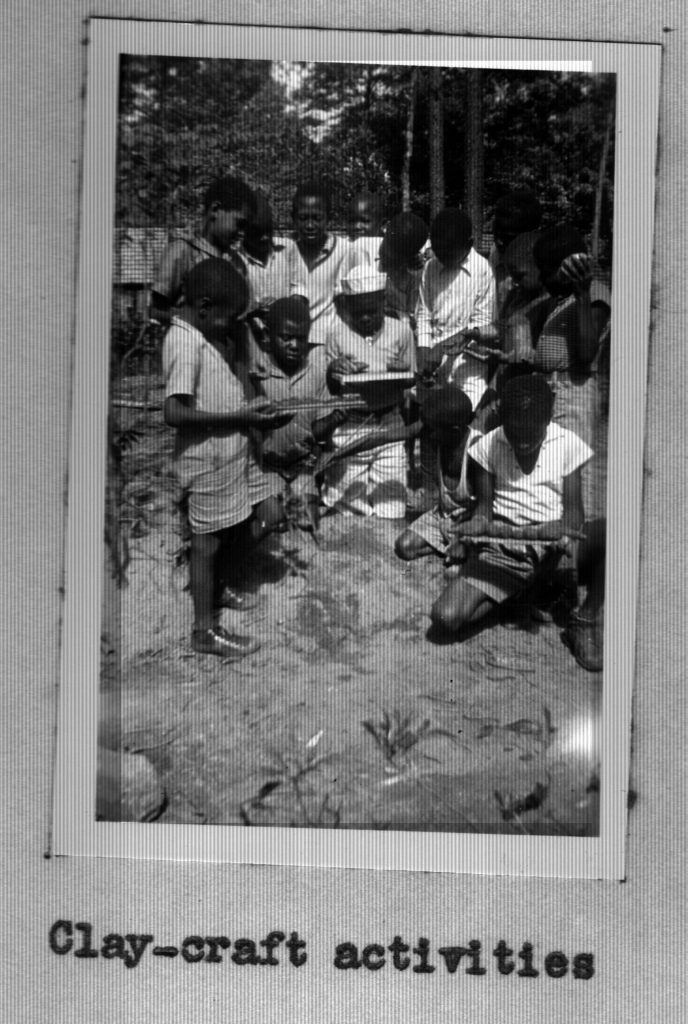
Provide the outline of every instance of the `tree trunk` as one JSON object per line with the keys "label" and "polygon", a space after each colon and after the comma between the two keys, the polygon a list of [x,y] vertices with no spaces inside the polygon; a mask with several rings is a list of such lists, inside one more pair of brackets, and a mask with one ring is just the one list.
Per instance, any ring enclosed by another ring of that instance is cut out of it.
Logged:
{"label": "tree trunk", "polygon": [[475,244],[479,250],[482,246],[484,171],[483,118],[482,109],[482,94],[483,90],[482,71],[478,69],[470,69],[465,72],[465,147],[466,151],[465,160],[464,205],[472,221]]}
{"label": "tree trunk", "polygon": [[413,153],[416,99],[418,84],[418,68],[412,68],[409,88],[409,92],[407,116],[405,131],[405,147],[401,177],[402,199],[402,211],[409,211],[411,206],[411,162]]}
{"label": "tree trunk", "polygon": [[445,206],[444,158],[442,82],[442,68],[434,67],[429,70],[429,91],[428,96],[429,118],[429,149],[430,171],[430,208],[431,220]]}
{"label": "tree trunk", "polygon": [[599,255],[600,234],[602,203],[605,185],[606,171],[611,143],[611,137],[614,118],[614,111],[610,110],[607,121],[600,160],[595,198],[591,243],[591,254],[594,262],[597,262]]}

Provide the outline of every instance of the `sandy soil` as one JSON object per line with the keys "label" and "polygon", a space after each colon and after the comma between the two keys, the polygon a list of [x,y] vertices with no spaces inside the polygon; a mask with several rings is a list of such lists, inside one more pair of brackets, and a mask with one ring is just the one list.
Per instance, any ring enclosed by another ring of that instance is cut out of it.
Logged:
{"label": "sandy soil", "polygon": [[173,489],[166,460],[170,435],[153,420],[125,457],[130,541],[128,583],[107,601],[103,675],[104,715],[118,708],[118,740],[125,749],[145,752],[158,771],[168,797],[162,822],[591,835],[597,832],[598,805],[595,738],[601,698],[601,677],[579,668],[561,641],[561,624],[541,624],[505,614],[461,642],[432,637],[428,610],[443,581],[443,566],[435,558],[404,564],[393,555],[396,524],[335,516],[323,520],[319,545],[304,533],[269,540],[254,562],[249,584],[261,599],[254,611],[223,613],[226,627],[260,637],[262,648],[239,664],[194,654],[189,643],[191,608],[184,567],[174,567],[181,541],[172,505]]}

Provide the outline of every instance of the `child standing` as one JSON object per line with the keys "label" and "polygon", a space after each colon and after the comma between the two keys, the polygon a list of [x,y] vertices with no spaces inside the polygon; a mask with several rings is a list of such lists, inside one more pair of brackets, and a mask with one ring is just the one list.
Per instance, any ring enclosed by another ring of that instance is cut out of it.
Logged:
{"label": "child standing", "polygon": [[458,209],[445,209],[436,216],[430,228],[430,239],[434,256],[426,263],[422,276],[416,315],[419,368],[436,363],[441,381],[454,383],[468,395],[475,410],[487,387],[488,368],[486,360],[473,357],[465,346],[467,340],[493,345],[497,337],[494,276],[487,260],[478,254],[473,247],[472,223],[468,215]]}
{"label": "child standing", "polygon": [[165,379],[164,421],[177,430],[174,458],[178,479],[188,498],[188,515],[191,532],[190,585],[195,614],[191,643],[195,651],[233,659],[253,653],[260,646],[252,637],[232,635],[216,624],[216,614],[224,599],[224,587],[233,561],[246,542],[246,529],[252,514],[250,491],[250,460],[246,429],[266,430],[284,424],[285,418],[276,414],[265,397],[245,403],[242,387],[230,368],[233,332],[239,316],[245,312],[249,299],[248,285],[241,274],[225,260],[214,258],[195,265],[184,278],[185,302],[173,318],[163,346],[163,368]]}
{"label": "child standing", "polygon": [[[386,278],[368,265],[354,267],[343,280],[337,302],[339,317],[327,340],[326,353],[330,361],[329,375],[333,388],[340,386],[343,375],[362,373],[381,373],[410,370],[412,363],[412,334],[408,324],[384,316]],[[327,471],[323,493],[324,504],[342,511],[391,519],[404,518],[406,507],[406,463],[403,441],[394,441],[342,460]],[[365,410],[350,410],[347,424],[337,430],[334,436],[334,445],[343,446],[357,439],[369,427],[388,429],[403,428],[400,406],[402,394],[397,381],[361,382],[356,389],[365,402]]]}
{"label": "child standing", "polygon": [[295,243],[289,239],[274,239],[273,214],[268,200],[261,192],[255,192],[255,212],[249,220],[246,227],[240,253],[246,266],[248,278],[251,289],[253,310],[259,315],[264,314],[275,300],[289,295],[295,256]]}
{"label": "child standing", "polygon": [[429,231],[424,221],[412,213],[405,212],[394,217],[390,220],[379,248],[377,268],[387,276],[385,308],[386,315],[407,321],[415,330],[415,314],[418,303],[420,283],[423,266],[422,250],[428,239]]}
{"label": "child standing", "polygon": [[292,211],[295,233],[296,251],[292,276],[291,294],[301,295],[308,301],[311,323],[311,342],[324,343],[337,318],[333,302],[339,281],[360,261],[353,251],[349,242],[328,232],[330,209],[329,194],[317,184],[306,184],[299,188],[294,197]]}
{"label": "child standing", "polygon": [[470,458],[474,462],[477,503],[473,517],[455,527],[457,547],[462,548],[462,538],[497,533],[500,527],[508,533],[514,528],[533,537],[519,545],[500,545],[499,540],[470,546],[470,553],[457,578],[450,582],[432,607],[431,616],[435,625],[450,631],[458,631],[482,618],[502,602],[523,592],[549,562],[545,546],[537,543],[537,537],[560,538],[563,547],[567,542],[567,534],[580,531],[584,518],[581,494],[580,470],[592,455],[591,449],[573,433],[552,422],[554,397],[545,379],[536,373],[515,377],[504,385],[501,402],[502,426],[482,437],[470,448]]}
{"label": "child standing", "polygon": [[542,211],[541,206],[534,193],[526,187],[521,187],[512,190],[501,196],[496,202],[492,227],[494,244],[488,258],[495,277],[497,302],[500,310],[513,283],[505,257],[507,248],[518,235],[537,231],[540,227],[542,219]]}
{"label": "child standing", "polygon": [[[275,300],[266,316],[268,339],[268,357],[259,381],[260,390],[272,402],[283,402],[288,400],[321,401],[331,397],[327,382],[327,362],[324,347],[309,343],[310,322],[307,309],[299,298],[293,297]],[[266,433],[263,443],[263,457],[266,468],[276,470],[289,484],[292,494],[308,502],[313,513],[318,497],[312,471],[319,448],[330,441],[335,429],[346,421],[346,412],[336,407],[328,413],[305,410],[296,413],[287,425]]]}
{"label": "child standing", "polygon": [[226,258],[242,275],[246,276],[246,268],[238,254],[232,248],[242,239],[250,218],[255,212],[254,194],[247,184],[240,179],[232,177],[225,177],[214,182],[205,194],[203,219],[199,231],[192,235],[184,235],[171,242],[164,251],[152,288],[151,317],[166,325],[168,325],[176,307],[184,301],[184,280],[193,266],[209,258]]}
{"label": "child standing", "polygon": [[541,373],[545,375],[555,395],[554,420],[579,435],[587,444],[591,444],[597,415],[599,398],[596,376],[596,361],[609,326],[611,300],[608,287],[593,278],[592,261],[585,251],[585,243],[578,231],[569,225],[561,225],[543,233],[534,246],[533,255],[550,298],[543,303],[540,329],[537,336],[533,365]]}
{"label": "child standing", "polygon": [[352,247],[360,262],[368,263],[374,265],[377,260],[382,239],[385,220],[385,203],[380,195],[364,192],[354,196],[349,207],[349,237]]}

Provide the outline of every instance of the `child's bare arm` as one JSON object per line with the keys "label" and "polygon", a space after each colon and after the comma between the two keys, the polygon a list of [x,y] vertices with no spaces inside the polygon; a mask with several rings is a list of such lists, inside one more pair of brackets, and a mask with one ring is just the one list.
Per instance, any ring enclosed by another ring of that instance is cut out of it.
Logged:
{"label": "child's bare arm", "polygon": [[592,260],[586,253],[568,256],[562,263],[558,273],[559,277],[571,284],[576,299],[577,309],[577,323],[576,354],[578,362],[584,365],[592,363],[597,354],[600,338],[609,318],[609,309],[605,303],[593,303],[591,297],[592,273]]}
{"label": "child's bare arm", "polygon": [[562,499],[563,503],[562,524],[565,533],[569,531],[578,532],[582,527],[585,519],[582,497],[581,471],[579,467],[564,478]]}
{"label": "child's bare arm", "polygon": [[489,472],[473,460],[469,459],[470,472],[474,483],[477,501],[473,515],[470,519],[457,523],[454,530],[459,538],[463,536],[478,535],[488,533],[493,519],[494,475]]}
{"label": "child's bare arm", "polygon": [[173,395],[166,399],[163,412],[166,425],[177,428],[187,426],[224,428],[233,427],[237,429],[255,428],[261,430],[275,429],[283,426],[292,419],[293,414],[278,412],[267,398],[255,398],[233,412],[208,412],[195,409],[192,395]]}

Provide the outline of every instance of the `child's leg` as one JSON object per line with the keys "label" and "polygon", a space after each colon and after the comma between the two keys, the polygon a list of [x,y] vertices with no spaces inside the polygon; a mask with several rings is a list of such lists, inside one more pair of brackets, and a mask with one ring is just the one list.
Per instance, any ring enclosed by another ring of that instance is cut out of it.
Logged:
{"label": "child's leg", "polygon": [[409,561],[432,554],[437,554],[436,550],[422,537],[411,528],[406,528],[397,538],[395,545],[395,552],[401,560]]}
{"label": "child's leg", "polygon": [[463,578],[459,577],[448,584],[433,605],[431,611],[431,618],[434,625],[451,632],[456,632],[466,625],[475,622],[484,617],[494,609],[496,602],[489,598],[481,591],[474,587]]}
{"label": "child's leg", "polygon": [[273,532],[282,532],[286,524],[281,496],[273,494],[261,501],[254,507],[250,522],[250,536],[253,546],[257,545],[264,537]]}
{"label": "child's leg", "polygon": [[407,499],[406,476],[406,462],[403,442],[395,442],[373,450],[369,473],[369,503],[375,516],[386,519],[401,519],[405,516]]}
{"label": "child's leg", "polygon": [[190,587],[194,610],[194,630],[206,630],[212,628],[214,621],[216,574],[216,559],[221,547],[221,534],[215,533],[202,534],[192,533],[190,557]]}
{"label": "child's leg", "polygon": [[367,497],[370,453],[365,452],[336,462],[325,471],[321,494],[323,505],[347,514],[371,515],[372,510]]}

